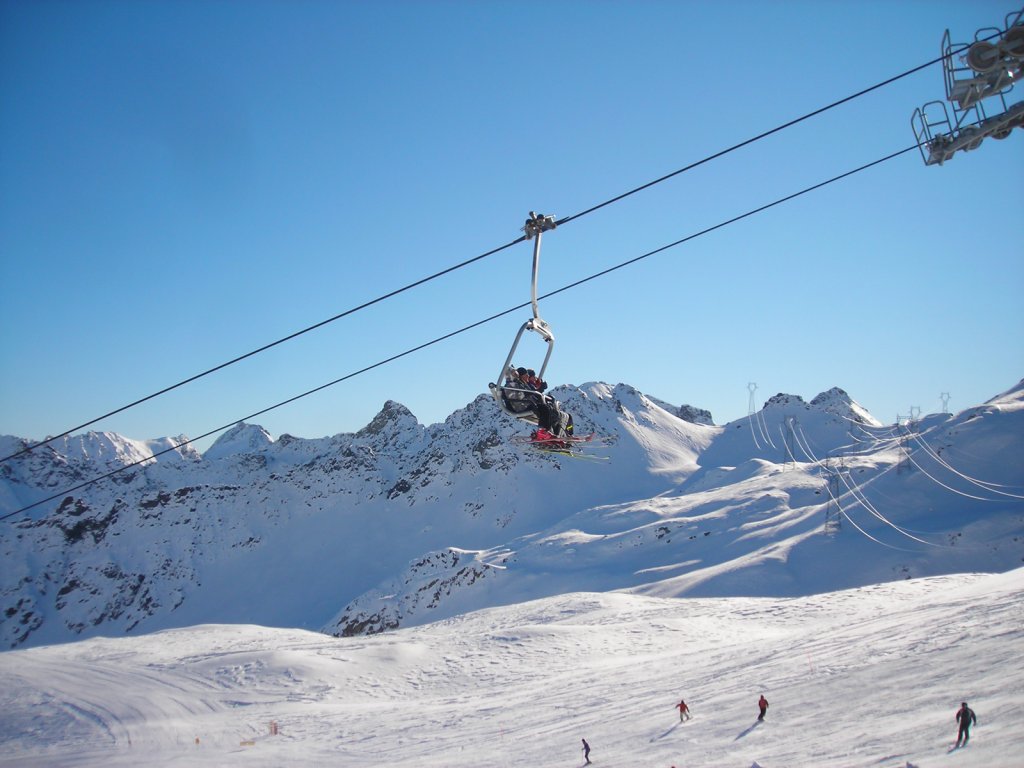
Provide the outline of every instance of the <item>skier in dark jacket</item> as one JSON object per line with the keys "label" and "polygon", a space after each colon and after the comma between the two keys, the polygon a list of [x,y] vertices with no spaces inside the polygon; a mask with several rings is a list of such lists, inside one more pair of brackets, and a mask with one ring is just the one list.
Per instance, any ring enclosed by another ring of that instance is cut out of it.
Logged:
{"label": "skier in dark jacket", "polygon": [[517,369],[510,366],[506,373],[506,378],[502,388],[502,399],[508,411],[515,415],[534,411],[536,407],[535,397],[530,390],[532,389],[525,380],[528,370],[522,367]]}
{"label": "skier in dark jacket", "polygon": [[555,438],[572,437],[574,428],[572,415],[560,409],[560,403],[551,396],[543,396],[543,399],[535,411],[537,415],[539,428],[546,431]]}
{"label": "skier in dark jacket", "polygon": [[591,749],[590,746],[585,739],[582,739],[582,743],[583,745],[582,750],[584,754],[585,760],[587,764],[590,764],[591,762],[589,758],[589,754]]}
{"label": "skier in dark jacket", "polygon": [[548,385],[530,369],[510,366],[506,372],[506,378],[501,391],[503,402],[508,412],[522,419],[522,415],[531,411],[539,427],[538,434],[534,434],[534,439],[548,444],[554,438],[572,438],[574,428],[572,415],[560,409],[560,404],[553,396],[543,394]]}
{"label": "skier in dark jacket", "polygon": [[959,729],[956,747],[966,746],[969,740],[969,730],[971,725],[977,722],[976,715],[968,706],[966,702],[962,702],[961,707],[956,714],[956,719],[959,724]]}

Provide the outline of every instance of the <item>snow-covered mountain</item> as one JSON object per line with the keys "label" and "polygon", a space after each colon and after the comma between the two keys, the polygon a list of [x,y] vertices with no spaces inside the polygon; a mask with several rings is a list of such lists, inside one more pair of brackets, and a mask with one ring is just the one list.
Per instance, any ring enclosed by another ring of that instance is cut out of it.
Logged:
{"label": "snow-covered mountain", "polygon": [[[1022,564],[1024,542],[1024,384],[960,415],[932,415],[913,425],[881,425],[839,388],[812,398],[778,394],[753,416],[719,427],[691,406],[682,410],[623,385],[593,383],[554,391],[575,418],[578,434],[593,431],[611,440],[588,461],[524,449],[508,440],[524,428],[483,395],[439,424],[424,426],[403,406],[390,400],[368,426],[356,433],[311,440],[284,435],[275,440],[257,425],[236,425],[201,456],[186,448],[144,461],[171,441],[141,443],[105,433],[68,438],[0,464],[0,514],[6,514],[125,464],[143,460],[137,467],[0,523],[0,647],[31,646],[91,636],[230,622],[317,629],[344,636],[418,624],[480,608],[569,592],[623,590],[655,596],[803,595],[903,578],[968,571],[1004,571]],[[0,437],[4,456],[19,450],[25,441]]]}

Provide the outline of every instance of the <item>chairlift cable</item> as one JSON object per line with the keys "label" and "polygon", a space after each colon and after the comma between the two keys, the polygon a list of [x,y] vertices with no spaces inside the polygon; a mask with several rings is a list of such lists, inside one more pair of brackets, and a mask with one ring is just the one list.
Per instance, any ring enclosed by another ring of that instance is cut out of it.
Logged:
{"label": "chairlift cable", "polygon": [[[258,411],[157,452],[149,456],[0,516],[0,522],[44,504],[55,500],[147,462],[151,459],[169,453],[227,429],[237,424],[257,417],[424,349],[529,306],[533,302],[525,302],[397,354]],[[539,296],[538,299],[546,299],[565,292],[660,253],[779,205],[873,167],[917,149],[916,144],[826,180],[683,238]]]}
{"label": "chairlift cable", "polygon": [[844,173],[764,205],[655,249],[627,261],[606,269],[544,295],[539,298],[548,298],[613,272],[717,230],[733,224],[841,180],[917,149],[918,145],[914,144],[908,147]]}
{"label": "chairlift cable", "polygon": [[181,381],[67,430],[55,436],[52,436],[0,459],[1,463],[29,452],[109,417],[115,415],[186,385],[298,337],[386,300],[504,250],[525,240],[525,235],[513,241],[380,296],[260,347]]}
{"label": "chairlift cable", "polygon": [[89,486],[127,470],[148,462],[152,459],[174,451],[242,423],[294,402],[426,348],[516,311],[520,310],[530,304],[524,303],[402,352],[275,404],[194,437],[180,442],[146,457],[67,489],[14,511],[0,516],[1,521]]}
{"label": "chairlift cable", "polygon": [[[361,304],[300,330],[145,396],[22,449],[12,454],[0,458],[1,463],[51,443],[112,416],[123,412],[289,341],[374,305],[502,251],[525,240],[524,236]],[[716,159],[881,88],[942,61],[946,56],[941,56],[848,96],[716,153],[582,211],[555,222],[559,227]],[[966,46],[952,55],[967,51]]]}
{"label": "chairlift cable", "polygon": [[[656,179],[589,208],[581,212],[557,221],[557,225],[561,226],[665,181],[770,136],[860,97],[877,90],[943,61],[947,57],[943,55],[878,83],[755,136]],[[968,50],[970,46],[965,46],[959,50],[950,53],[956,55]]]}

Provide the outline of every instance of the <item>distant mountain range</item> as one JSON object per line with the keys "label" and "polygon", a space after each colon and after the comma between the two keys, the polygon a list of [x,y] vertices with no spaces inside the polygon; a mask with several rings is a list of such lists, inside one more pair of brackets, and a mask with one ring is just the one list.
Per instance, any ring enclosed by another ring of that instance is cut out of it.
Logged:
{"label": "distant mountain range", "polygon": [[[67,437],[0,464],[0,515],[136,461],[144,463],[0,523],[0,647],[9,648],[215,622],[306,628],[342,635],[376,632],[564,592],[624,590],[658,596],[803,595],[917,576],[1014,569],[1024,563],[1024,382],[987,403],[960,413],[929,415],[912,424],[882,425],[839,388],[811,399],[779,393],[748,418],[717,427],[708,412],[648,397],[627,385],[590,384],[553,390],[583,432],[609,438],[588,460],[545,453],[510,442],[526,430],[484,394],[439,424],[425,426],[393,400],[360,432],[318,439],[272,437],[258,425],[237,424],[202,455],[187,447],[144,460],[185,438],[138,441],[107,432]],[[0,437],[0,451],[9,456],[27,444],[16,437]]]}

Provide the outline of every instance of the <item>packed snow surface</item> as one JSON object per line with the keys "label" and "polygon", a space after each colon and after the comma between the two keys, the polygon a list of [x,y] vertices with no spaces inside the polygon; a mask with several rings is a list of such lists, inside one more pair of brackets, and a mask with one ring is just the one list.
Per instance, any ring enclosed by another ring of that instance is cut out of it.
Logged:
{"label": "packed snow surface", "polygon": [[[99,638],[0,654],[0,766],[379,766],[398,767],[580,766],[584,737],[597,767],[894,768],[1015,768],[1024,754],[1024,672],[1022,668],[1024,568],[1002,574],[938,576],[794,598],[660,598],[620,592],[568,594],[465,614],[459,617],[373,636],[337,638],[305,631],[242,625],[208,625],[115,639]],[[965,699],[979,718],[968,747],[950,751],[956,736],[955,712]],[[765,723],[755,722],[761,693],[771,702]],[[682,724],[674,707],[684,697],[694,717]]]}

